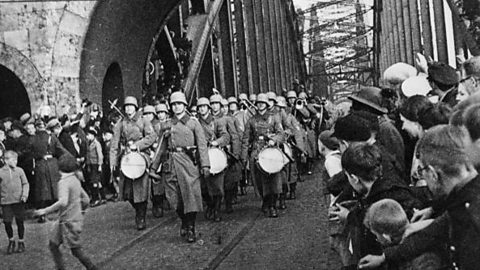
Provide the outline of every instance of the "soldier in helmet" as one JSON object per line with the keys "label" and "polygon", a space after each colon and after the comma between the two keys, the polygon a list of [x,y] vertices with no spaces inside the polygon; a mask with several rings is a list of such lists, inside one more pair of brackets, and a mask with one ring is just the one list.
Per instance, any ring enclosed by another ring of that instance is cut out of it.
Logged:
{"label": "soldier in helmet", "polygon": [[185,238],[188,242],[192,243],[196,241],[195,226],[196,214],[203,210],[200,177],[208,178],[210,174],[210,164],[207,149],[207,143],[203,129],[197,120],[192,119],[186,112],[187,104],[185,96],[182,92],[174,92],[170,97],[170,104],[174,115],[171,120],[171,128],[163,133],[167,151],[165,155],[157,155],[153,163],[155,165],[162,161],[161,172],[161,176],[165,180],[166,196],[170,203],[175,209],[182,222],[181,224],[180,235]]}
{"label": "soldier in helmet", "polygon": [[251,147],[250,161],[253,178],[257,190],[263,199],[262,210],[270,216],[274,218],[278,216],[276,204],[280,193],[282,193],[282,181],[279,174],[266,174],[256,166],[256,160],[260,151],[266,147],[271,147],[283,143],[284,131],[282,125],[278,118],[268,112],[268,105],[269,101],[267,95],[262,93],[258,95],[256,105],[258,109],[257,114],[248,120],[242,140],[242,146],[241,159],[245,165],[247,161],[249,148]]}
{"label": "soldier in helmet", "polygon": [[295,103],[297,99],[297,93],[294,91],[288,91],[287,95],[288,107],[291,112],[295,107]]}
{"label": "soldier in helmet", "polygon": [[[148,154],[146,153],[156,140],[156,135],[154,130],[150,121],[142,117],[141,112],[138,112],[138,103],[136,98],[131,96],[127,96],[124,102],[125,118],[118,122],[113,129],[113,137],[111,141],[110,152],[110,160],[111,172],[115,171],[119,161],[126,152],[133,151],[141,151],[148,161]],[[120,193],[118,198],[130,202],[134,208],[136,213],[136,226],[138,230],[142,230],[146,228],[146,222],[145,222],[147,207],[147,202],[149,195],[149,176],[146,172],[140,179],[130,179],[121,173],[119,185]]]}
{"label": "soldier in helmet", "polygon": [[219,101],[219,95],[209,97],[212,110],[212,114],[215,119],[225,119],[227,131],[230,136],[230,141],[225,150],[227,152],[228,160],[228,167],[225,173],[224,187],[225,195],[225,208],[227,213],[233,212],[232,205],[238,189],[238,183],[242,173],[240,159],[241,146],[239,128],[239,123],[235,118],[228,114],[228,101],[224,99],[221,100],[223,109],[220,111]]}
{"label": "soldier in helmet", "polygon": [[[212,101],[215,105],[216,110],[219,114],[221,107],[221,95],[214,95],[209,99],[203,97],[199,99],[197,103],[199,119],[200,124],[203,128],[209,147],[217,147],[223,149],[230,143],[230,137],[227,131],[227,123],[225,118],[216,118],[210,113]],[[205,213],[206,218],[217,222],[221,221],[220,213],[219,212],[224,194],[224,180],[225,174],[222,172],[215,175],[211,175],[203,180],[202,186],[204,198],[207,204],[207,209]]]}

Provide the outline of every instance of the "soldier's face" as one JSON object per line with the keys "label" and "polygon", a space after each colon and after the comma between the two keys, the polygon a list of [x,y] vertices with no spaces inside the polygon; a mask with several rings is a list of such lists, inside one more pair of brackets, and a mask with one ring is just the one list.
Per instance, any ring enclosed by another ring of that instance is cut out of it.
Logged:
{"label": "soldier's face", "polygon": [[162,121],[166,119],[167,115],[166,112],[165,112],[161,111],[163,112],[159,112],[157,113],[159,120],[160,120]]}
{"label": "soldier's face", "polygon": [[202,115],[202,116],[207,114],[209,111],[209,107],[207,105],[204,105],[200,106],[197,108],[200,115]]}
{"label": "soldier's face", "polygon": [[295,104],[296,98],[288,98],[288,102],[290,106],[294,106]]}
{"label": "soldier's face", "polygon": [[236,103],[233,103],[229,104],[229,109],[231,112],[235,112],[238,111],[238,105]]}
{"label": "soldier's face", "polygon": [[144,114],[143,117],[149,121],[152,121],[154,119],[154,115],[151,113],[146,113],[148,114]]}
{"label": "soldier's face", "polygon": [[213,103],[211,103],[211,107],[213,112],[215,113],[219,112],[221,108],[221,104],[217,102]]}
{"label": "soldier's face", "polygon": [[172,103],[171,105],[172,107],[172,111],[175,113],[173,114],[179,115],[183,114],[185,111],[185,104],[176,102],[177,103]]}
{"label": "soldier's face", "polygon": [[132,105],[126,105],[125,108],[125,112],[128,116],[132,116],[134,115],[136,111],[136,107]]}
{"label": "soldier's face", "polygon": [[265,111],[267,108],[267,104],[263,102],[259,102],[258,104],[257,102],[257,107],[259,111]]}

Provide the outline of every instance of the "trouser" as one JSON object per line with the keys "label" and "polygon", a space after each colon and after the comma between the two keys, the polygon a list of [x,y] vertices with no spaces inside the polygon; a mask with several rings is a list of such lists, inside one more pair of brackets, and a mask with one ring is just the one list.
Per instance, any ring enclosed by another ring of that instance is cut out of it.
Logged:
{"label": "trouser", "polygon": [[[16,223],[17,227],[18,238],[21,240],[24,239],[24,235],[25,229],[24,224],[24,220],[20,218],[15,218]],[[13,239],[14,235],[13,234],[13,229],[12,222],[4,222],[5,230],[9,239]]]}
{"label": "trouser", "polygon": [[[57,269],[61,270],[66,269],[65,266],[62,254],[60,250],[60,246],[52,242],[49,243],[49,248],[51,252]],[[86,256],[81,247],[77,247],[79,248],[72,248],[71,251],[72,253],[88,270],[93,269],[97,269],[97,268],[90,259],[90,258]]]}

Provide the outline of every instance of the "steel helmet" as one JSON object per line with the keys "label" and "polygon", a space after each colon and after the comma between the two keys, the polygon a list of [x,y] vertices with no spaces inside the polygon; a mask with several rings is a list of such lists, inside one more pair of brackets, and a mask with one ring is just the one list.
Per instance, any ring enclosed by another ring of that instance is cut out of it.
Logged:
{"label": "steel helmet", "polygon": [[239,100],[243,101],[241,100],[247,100],[248,98],[247,94],[245,93],[241,93],[239,96]]}
{"label": "steel helmet", "polygon": [[154,114],[155,116],[156,114],[156,112],[154,107],[150,105],[148,105],[143,108],[143,113],[144,115],[150,113]]}
{"label": "steel helmet", "polygon": [[234,103],[238,104],[238,102],[236,98],[232,96],[233,97],[229,97],[227,101],[228,101],[228,104]]}
{"label": "steel helmet", "polygon": [[188,104],[186,100],[185,94],[182,92],[179,91],[172,93],[170,97],[170,104],[175,103],[182,103],[186,105],[187,106]]}
{"label": "steel helmet", "polygon": [[270,103],[269,102],[269,100],[267,94],[263,93],[259,93],[261,94],[258,94],[256,101],[256,103],[262,102],[266,104]]}
{"label": "steel helmet", "polygon": [[295,98],[296,100],[297,96],[297,93],[294,91],[288,91],[287,96],[287,98]]}
{"label": "steel helmet", "polygon": [[267,92],[267,96],[269,100],[277,101],[276,100],[277,97],[275,93],[270,91],[271,92]]}
{"label": "steel helmet", "polygon": [[[210,104],[217,103],[221,103],[222,99],[222,96],[217,94],[210,96]],[[199,106],[198,104],[197,102],[197,106]]]}
{"label": "steel helmet", "polygon": [[229,105],[229,101],[228,103],[227,99],[222,98],[221,102],[222,106],[228,106]]}
{"label": "steel helmet", "polygon": [[203,106],[204,105],[208,105],[206,106],[210,107],[210,103],[209,99],[206,98],[206,97],[202,97],[198,99],[197,103],[197,107]]}
{"label": "steel helmet", "polygon": [[281,96],[278,96],[276,100],[276,106],[283,108],[286,108],[287,106],[285,97]]}
{"label": "steel helmet", "polygon": [[197,106],[195,105],[190,108],[190,112],[195,113],[197,112]]}
{"label": "steel helmet", "polygon": [[132,96],[127,96],[124,101],[124,106],[128,105],[132,105],[136,107],[137,110],[138,108],[138,103],[136,98]]}
{"label": "steel helmet", "polygon": [[249,100],[252,102],[255,102],[257,99],[257,95],[256,94],[252,94],[249,96]]}
{"label": "steel helmet", "polygon": [[168,113],[168,108],[166,104],[160,103],[161,104],[157,104],[155,107],[155,110],[157,114],[161,112],[165,112]]}
{"label": "steel helmet", "polygon": [[299,100],[300,99],[306,100],[308,96],[307,95],[305,92],[301,92],[298,96]]}

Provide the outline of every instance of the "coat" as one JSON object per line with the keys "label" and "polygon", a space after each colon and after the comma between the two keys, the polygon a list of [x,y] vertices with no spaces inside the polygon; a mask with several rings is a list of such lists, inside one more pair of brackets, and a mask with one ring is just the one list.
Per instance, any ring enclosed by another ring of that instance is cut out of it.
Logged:
{"label": "coat", "polygon": [[385,250],[385,257],[387,262],[394,261],[406,261],[421,254],[433,246],[437,246],[443,242],[449,245],[448,251],[450,252],[451,263],[456,265],[461,270],[477,269],[480,264],[480,199],[478,195],[480,192],[480,176],[477,176],[462,188],[451,193],[447,198],[445,202],[446,210],[442,215],[436,218],[432,224],[423,230],[416,233],[407,238],[399,245]]}
{"label": "coat", "polygon": [[[51,134],[49,134],[44,130],[38,130],[33,140],[32,149],[33,156],[35,159],[35,166],[34,170],[35,180],[35,188],[34,195],[37,202],[56,200],[58,195],[57,184],[60,178],[57,158],[68,152],[61,144],[57,137]],[[48,154],[52,157],[47,157]]]}
{"label": "coat", "polygon": [[230,190],[236,187],[235,183],[237,183],[242,177],[242,173],[240,161],[241,145],[241,133],[238,121],[235,117],[229,115],[225,115],[222,113],[217,114],[219,115],[214,115],[214,118],[225,118],[227,125],[227,131],[230,137],[230,142],[227,148],[228,168],[226,169],[224,183],[225,190]]}
{"label": "coat", "polygon": [[166,195],[172,207],[178,209],[180,200],[182,201],[184,213],[195,212],[199,212],[203,210],[203,205],[200,182],[200,168],[210,168],[210,163],[207,150],[207,140],[205,139],[204,130],[198,121],[191,118],[185,114],[180,120],[175,117],[171,120],[172,127],[167,142],[168,149],[182,148],[196,146],[197,150],[198,164],[194,163],[187,153],[179,151],[171,151],[168,155],[168,159],[164,162],[161,173],[166,183]]}
{"label": "coat", "polygon": [[[120,121],[115,125],[111,142],[110,151],[110,166],[118,166],[118,157],[120,153],[121,147],[125,147],[128,142],[132,142],[144,156],[148,163],[150,162],[148,155],[144,153],[153,145],[157,137],[151,123],[142,117],[141,113],[137,112],[131,119],[124,119]],[[122,173],[119,184],[120,193],[119,196],[120,199],[133,201],[135,203],[143,202],[148,200],[150,187],[149,175],[146,172],[141,178],[134,180],[126,178]]]}
{"label": "coat", "polygon": [[[166,143],[165,139],[162,141],[162,138],[166,132],[170,132],[171,126],[171,122],[169,119],[161,123],[159,120],[153,121],[152,122],[155,131],[158,136],[157,145],[158,143],[157,147],[161,147],[165,149],[161,150],[161,151],[165,153],[163,157],[159,156],[159,158],[163,158],[163,160],[165,159],[166,155]],[[165,178],[164,180],[163,178],[158,181],[152,181],[152,188],[151,186],[152,192],[152,196],[163,195],[164,195],[165,191]],[[161,141],[163,145],[159,145]]]}

